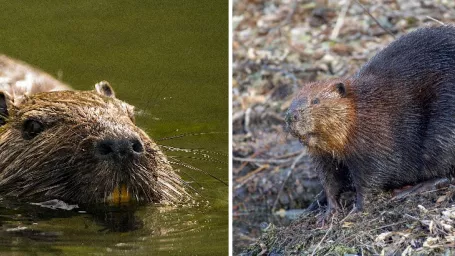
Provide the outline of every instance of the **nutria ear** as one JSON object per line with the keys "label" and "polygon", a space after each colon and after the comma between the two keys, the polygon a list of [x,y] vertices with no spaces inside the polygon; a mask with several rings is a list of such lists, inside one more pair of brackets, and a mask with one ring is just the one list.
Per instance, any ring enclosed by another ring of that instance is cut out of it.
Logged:
{"label": "nutria ear", "polygon": [[107,97],[115,98],[115,93],[110,84],[106,81],[101,81],[95,85],[96,92]]}
{"label": "nutria ear", "polygon": [[335,85],[337,90],[341,97],[347,96],[346,95],[346,89],[345,84],[340,82],[341,83],[338,83]]}
{"label": "nutria ear", "polygon": [[10,98],[9,94],[3,91],[0,91],[0,126],[6,124],[6,119],[9,115],[8,112],[8,106],[10,103]]}

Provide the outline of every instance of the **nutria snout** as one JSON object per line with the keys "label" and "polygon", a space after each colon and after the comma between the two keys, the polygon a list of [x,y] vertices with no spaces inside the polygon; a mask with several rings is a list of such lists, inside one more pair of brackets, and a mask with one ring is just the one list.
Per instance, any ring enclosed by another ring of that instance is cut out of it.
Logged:
{"label": "nutria snout", "polygon": [[101,160],[112,161],[130,161],[136,157],[141,156],[144,151],[142,143],[137,137],[133,139],[103,139],[95,142],[95,153],[97,157]]}
{"label": "nutria snout", "polygon": [[[346,125],[352,118],[353,104],[348,102],[346,87],[350,83],[344,79],[334,79],[326,82],[327,86],[322,87],[317,83],[312,83],[305,85],[291,104],[290,108],[288,109],[286,121],[289,132],[312,150],[330,152],[334,152],[333,148],[342,149],[345,143],[348,139],[351,124]],[[347,106],[339,104],[345,102]]]}

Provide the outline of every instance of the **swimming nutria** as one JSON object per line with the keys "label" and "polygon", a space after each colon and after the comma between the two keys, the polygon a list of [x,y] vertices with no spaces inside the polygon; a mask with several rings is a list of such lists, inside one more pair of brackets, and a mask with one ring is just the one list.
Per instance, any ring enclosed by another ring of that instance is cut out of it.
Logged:
{"label": "swimming nutria", "polygon": [[286,115],[287,124],[292,134],[308,147],[314,161],[327,198],[329,212],[340,209],[339,196],[342,191],[353,189],[356,193],[356,209],[362,209],[363,196],[366,191],[373,189],[383,190],[396,188],[450,175],[455,164],[455,28],[451,26],[443,26],[435,28],[422,28],[399,38],[377,54],[354,75],[349,77],[311,83],[303,87],[293,101]]}
{"label": "swimming nutria", "polygon": [[[55,198],[77,203],[95,203],[106,202],[113,203],[134,201],[143,202],[178,202],[188,197],[183,182],[173,170],[165,156],[157,145],[139,128],[135,125],[133,106],[115,98],[114,92],[108,82],[99,82],[93,91],[61,91],[30,93],[31,90],[24,90],[21,96],[12,97],[11,93],[15,89],[0,91],[0,194],[24,199],[41,200]],[[52,77],[41,84],[37,90],[42,91],[51,88],[58,90],[70,88],[59,82],[55,85]],[[14,87],[17,79],[13,78],[8,83],[0,84],[0,88]],[[24,65],[9,58],[9,65]],[[0,74],[6,74],[6,65],[0,66]],[[33,84],[25,88],[36,86]]]}

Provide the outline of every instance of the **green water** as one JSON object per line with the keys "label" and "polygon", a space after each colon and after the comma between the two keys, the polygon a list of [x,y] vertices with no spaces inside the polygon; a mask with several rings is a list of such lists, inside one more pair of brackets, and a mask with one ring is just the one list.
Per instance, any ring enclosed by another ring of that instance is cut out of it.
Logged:
{"label": "green water", "polygon": [[[136,106],[138,110],[137,123],[154,139],[170,137],[181,134],[195,134],[158,142],[163,145],[194,150],[182,151],[168,151],[167,154],[210,173],[224,181],[228,181],[228,1],[172,0],[149,1],[60,1],[2,1],[0,16],[0,52],[29,63],[61,79],[77,89],[91,89],[95,83],[101,80],[108,80],[115,89],[118,98]],[[198,171],[179,167],[182,177],[192,182],[192,186],[203,196],[197,198],[198,206],[170,207],[151,205],[142,207],[109,222],[105,218],[75,211],[38,209],[42,207],[0,202],[0,255],[44,254],[141,255],[226,255],[228,248],[228,189],[226,185]]]}

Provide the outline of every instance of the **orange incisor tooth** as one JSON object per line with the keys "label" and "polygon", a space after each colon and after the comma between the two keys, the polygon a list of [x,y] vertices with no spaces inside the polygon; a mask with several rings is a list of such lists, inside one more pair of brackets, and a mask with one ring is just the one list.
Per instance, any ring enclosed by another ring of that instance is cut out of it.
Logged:
{"label": "orange incisor tooth", "polygon": [[126,185],[121,185],[121,187],[116,187],[112,193],[110,197],[111,197],[110,199],[111,203],[118,204],[124,203],[128,203],[131,199],[131,197],[127,189]]}

